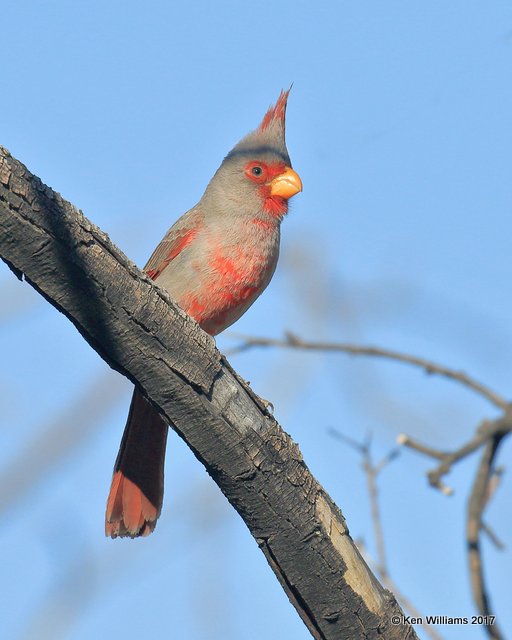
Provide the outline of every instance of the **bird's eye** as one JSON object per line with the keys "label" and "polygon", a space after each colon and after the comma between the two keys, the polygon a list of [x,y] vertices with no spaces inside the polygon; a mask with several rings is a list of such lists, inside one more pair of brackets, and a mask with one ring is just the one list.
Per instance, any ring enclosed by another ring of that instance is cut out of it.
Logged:
{"label": "bird's eye", "polygon": [[248,163],[245,167],[245,175],[253,182],[258,185],[262,185],[266,181],[267,177],[268,169],[265,163],[256,161]]}

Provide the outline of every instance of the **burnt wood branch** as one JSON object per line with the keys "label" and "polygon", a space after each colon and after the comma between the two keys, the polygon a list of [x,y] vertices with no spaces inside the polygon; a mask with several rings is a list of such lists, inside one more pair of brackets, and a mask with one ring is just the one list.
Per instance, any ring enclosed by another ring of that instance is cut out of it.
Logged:
{"label": "burnt wood branch", "polygon": [[250,388],[232,371],[216,348],[214,340],[171,301],[169,297],[118,250],[104,233],[87,220],[82,213],[46,186],[0,146],[0,257],[70,320],[82,335],[111,367],[130,378],[168,420],[198,458],[244,520],[295,607],[315,639],[417,638],[409,624],[392,625],[392,618],[403,614],[392,594],[381,585],[368,568],[354,544],[341,512],[307,469],[297,446],[264,408]]}

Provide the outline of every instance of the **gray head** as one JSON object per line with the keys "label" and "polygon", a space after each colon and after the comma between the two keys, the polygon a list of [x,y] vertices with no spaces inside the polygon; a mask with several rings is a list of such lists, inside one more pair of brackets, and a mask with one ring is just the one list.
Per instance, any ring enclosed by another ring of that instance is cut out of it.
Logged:
{"label": "gray head", "polygon": [[292,168],[285,141],[285,116],[289,91],[282,91],[275,105],[270,107],[258,128],[247,135],[229,152],[209,184],[199,204],[208,211],[215,211],[217,215],[245,214],[255,216],[267,215],[280,220],[287,211],[287,200],[303,188],[299,177]]}

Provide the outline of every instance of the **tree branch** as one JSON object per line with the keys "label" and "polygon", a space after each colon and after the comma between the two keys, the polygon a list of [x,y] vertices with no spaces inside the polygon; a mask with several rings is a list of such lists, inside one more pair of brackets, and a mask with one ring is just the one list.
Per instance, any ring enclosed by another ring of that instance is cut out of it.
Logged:
{"label": "tree branch", "polygon": [[376,581],[351,539],[342,514],[307,468],[296,444],[285,434],[248,386],[243,384],[219,353],[213,339],[171,301],[169,296],[133,265],[101,231],[0,147],[0,256],[70,320],[89,343],[113,368],[130,378],[173,425],[244,520],[313,637],[323,640],[346,638],[353,640],[384,637],[390,640],[417,638],[409,624],[393,626],[390,618],[403,615],[393,596]]}
{"label": "tree branch", "polygon": [[483,528],[482,519],[484,510],[489,498],[489,485],[492,477],[494,461],[500,446],[506,434],[502,432],[496,432],[488,442],[484,449],[473,486],[468,505],[466,532],[469,569],[471,586],[474,600],[480,613],[486,621],[483,625],[489,638],[493,640],[503,640],[503,636],[491,608],[483,570],[480,535]]}
{"label": "tree branch", "polygon": [[229,331],[227,335],[235,339],[241,340],[242,344],[229,350],[228,355],[242,352],[255,347],[275,347],[317,351],[340,352],[355,356],[369,356],[393,360],[421,368],[428,374],[433,374],[442,376],[462,384],[485,398],[495,406],[505,411],[510,408],[510,404],[497,393],[474,378],[464,373],[423,358],[387,349],[377,347],[340,343],[305,341],[291,333],[287,333],[284,339],[277,339],[252,336]]}
{"label": "tree branch", "polygon": [[487,420],[483,421],[476,431],[475,435],[458,449],[451,452],[447,452],[436,449],[423,444],[404,434],[398,435],[397,442],[400,444],[439,461],[439,465],[427,474],[431,486],[438,489],[446,495],[451,495],[454,490],[443,483],[442,478],[451,471],[452,466],[472,453],[481,447],[486,443],[493,440],[498,435],[504,436],[512,432],[512,412],[508,411],[506,414],[495,420]]}

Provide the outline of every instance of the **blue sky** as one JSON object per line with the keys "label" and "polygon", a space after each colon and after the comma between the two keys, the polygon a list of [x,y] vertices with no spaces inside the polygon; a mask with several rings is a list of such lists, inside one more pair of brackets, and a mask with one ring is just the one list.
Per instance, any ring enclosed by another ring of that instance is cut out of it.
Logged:
{"label": "blue sky", "polygon": [[[512,8],[509,2],[336,2],[214,3],[25,1],[2,6],[2,99],[0,103],[0,142],[44,181],[82,209],[132,259],[141,266],[172,222],[197,200],[228,149],[257,124],[280,90],[294,82],[287,115],[287,147],[305,186],[284,223],[281,263],[270,287],[234,330],[279,338],[287,329],[305,338],[369,343],[414,353],[463,369],[510,398],[512,343],[512,302],[509,294],[512,193]],[[0,500],[3,587],[0,591],[0,614],[7,638],[84,638],[164,634],[196,640],[309,637],[244,526],[190,452],[173,434],[169,440],[165,509],[155,534],[146,540],[113,542],[102,537],[104,503],[129,401],[130,385],[105,365],[62,316],[2,268],[0,314],[0,476],[5,480]],[[309,466],[344,511],[353,537],[362,537],[375,555],[365,483],[357,454],[328,436],[330,426],[361,440],[371,431],[377,458],[388,452],[401,431],[442,448],[456,447],[471,435],[481,419],[497,415],[488,403],[460,387],[397,364],[326,355],[250,350],[231,362],[261,395],[272,400],[280,423],[299,444]],[[457,492],[450,500],[427,488],[425,473],[431,462],[406,451],[380,476],[380,492],[389,565],[393,578],[423,613],[468,616],[474,612],[469,592],[464,545],[464,514],[477,458],[461,462],[447,479]],[[492,600],[504,628],[512,627],[506,571],[511,556],[485,543],[484,553]],[[488,521],[510,549],[510,480],[506,477],[487,514]],[[483,638],[478,627],[440,628],[444,638]],[[12,464],[28,484],[9,505],[5,497],[17,480]],[[221,336],[218,347],[229,350],[235,341]],[[56,458],[38,473],[37,462]],[[511,455],[508,443],[500,461]]]}

